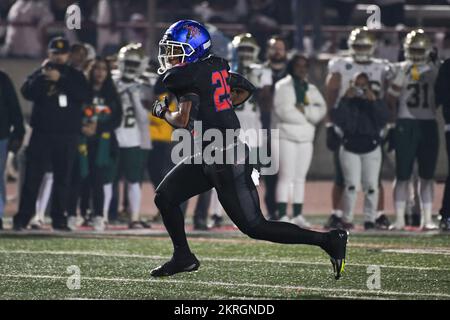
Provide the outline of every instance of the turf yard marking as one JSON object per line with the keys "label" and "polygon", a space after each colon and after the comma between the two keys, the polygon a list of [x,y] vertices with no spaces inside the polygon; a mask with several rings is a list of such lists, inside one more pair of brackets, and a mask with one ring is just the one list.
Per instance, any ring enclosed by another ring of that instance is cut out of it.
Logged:
{"label": "turf yard marking", "polygon": [[[0,254],[29,254],[60,255],[92,256],[118,258],[137,258],[153,260],[166,260],[171,258],[168,256],[154,256],[133,254],[111,253],[88,251],[39,251],[17,250],[0,250]],[[205,261],[222,262],[256,263],[288,264],[310,265],[323,266],[330,266],[330,263],[295,260],[282,260],[284,259],[277,260],[255,259],[231,258],[202,257],[201,260]],[[428,271],[450,271],[450,268],[430,267],[403,266],[385,265],[376,264],[382,268]],[[347,266],[367,267],[374,264],[351,263],[347,263]]]}
{"label": "turf yard marking", "polygon": [[[410,296],[415,297],[419,296],[441,298],[450,298],[450,294],[436,293],[403,292],[394,291],[372,290],[352,289],[338,288],[340,289],[332,288],[309,287],[297,286],[290,286],[272,285],[248,283],[232,283],[212,281],[194,281],[184,280],[162,279],[161,280],[155,279],[110,278],[101,277],[83,277],[83,280],[99,281],[104,282],[123,282],[146,283],[168,283],[177,284],[200,285],[216,287],[240,287],[255,288],[270,289],[293,290],[299,292],[303,291],[324,292],[332,292],[334,293],[338,291],[344,295],[338,296],[332,296],[335,298],[341,297],[345,298],[346,297],[345,293],[357,293],[373,295],[377,296],[381,295],[402,296]],[[44,279],[59,280],[68,278],[64,276],[50,275],[13,274],[0,274],[0,278],[21,278]]]}
{"label": "turf yard marking", "polygon": [[435,249],[432,248],[428,249],[389,249],[381,250],[381,252],[390,253],[411,254],[421,254],[442,255],[450,255],[450,250],[448,249]]}

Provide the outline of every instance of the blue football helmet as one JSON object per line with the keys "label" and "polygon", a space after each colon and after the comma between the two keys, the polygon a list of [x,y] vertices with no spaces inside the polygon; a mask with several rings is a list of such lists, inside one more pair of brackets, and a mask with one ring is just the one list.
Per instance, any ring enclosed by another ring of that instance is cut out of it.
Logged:
{"label": "blue football helmet", "polygon": [[[211,46],[211,38],[209,33],[205,27],[198,22],[191,20],[180,20],[169,27],[162,38],[159,43],[159,51],[158,58],[160,66],[157,73],[162,74],[177,64],[186,63],[193,63],[206,56],[210,52]],[[173,64],[172,59],[177,59],[177,63]]]}

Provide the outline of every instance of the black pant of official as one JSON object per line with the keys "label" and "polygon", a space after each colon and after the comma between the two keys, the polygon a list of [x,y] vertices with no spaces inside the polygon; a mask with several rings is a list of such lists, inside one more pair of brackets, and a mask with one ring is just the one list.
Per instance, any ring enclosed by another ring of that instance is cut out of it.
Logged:
{"label": "black pant of official", "polygon": [[52,220],[52,226],[55,228],[64,228],[67,223],[65,213],[72,169],[75,157],[77,156],[78,135],[62,134],[46,134],[37,132],[33,132],[27,150],[27,156],[25,170],[25,178],[21,192],[19,208],[18,212],[14,218],[14,228],[25,228],[29,223],[35,212],[36,200],[41,182],[49,162],[53,170],[54,180],[52,190],[52,200],[50,213]]}
{"label": "black pant of official", "polygon": [[440,213],[443,218],[449,218],[450,216],[450,133],[448,130],[446,133],[445,131],[446,145],[447,155],[448,169],[448,173],[445,185],[444,194],[441,208]]}

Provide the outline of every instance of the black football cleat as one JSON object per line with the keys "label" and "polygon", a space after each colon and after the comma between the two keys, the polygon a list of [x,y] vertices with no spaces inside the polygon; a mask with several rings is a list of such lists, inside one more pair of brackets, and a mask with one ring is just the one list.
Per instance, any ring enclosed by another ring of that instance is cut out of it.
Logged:
{"label": "black football cleat", "polygon": [[330,256],[330,260],[332,264],[334,272],[335,278],[337,280],[340,278],[345,269],[346,247],[348,239],[348,231],[340,229],[336,230],[329,231],[329,238],[328,243],[324,249]]}
{"label": "black football cleat", "polygon": [[375,224],[377,229],[380,230],[389,230],[389,229],[391,226],[391,224],[388,218],[385,214],[382,214],[376,219]]}
{"label": "black football cleat", "polygon": [[213,221],[213,223],[211,227],[214,228],[220,228],[222,226],[223,222],[223,217],[219,215],[215,214],[214,213],[211,217]]}
{"label": "black football cleat", "polygon": [[151,277],[160,277],[171,276],[177,273],[186,272],[190,272],[198,270],[200,263],[193,253],[191,255],[185,258],[177,258],[173,257],[167,262],[151,271]]}

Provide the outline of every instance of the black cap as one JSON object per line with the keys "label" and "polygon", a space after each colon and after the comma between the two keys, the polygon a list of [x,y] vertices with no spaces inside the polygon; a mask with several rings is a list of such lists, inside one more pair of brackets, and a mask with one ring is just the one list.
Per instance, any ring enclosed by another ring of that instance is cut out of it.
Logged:
{"label": "black cap", "polygon": [[48,50],[53,53],[68,53],[70,49],[70,46],[68,40],[62,37],[56,37],[52,39],[51,39],[48,45]]}

